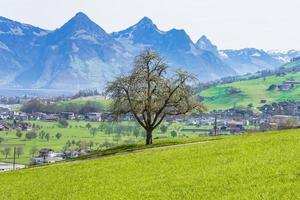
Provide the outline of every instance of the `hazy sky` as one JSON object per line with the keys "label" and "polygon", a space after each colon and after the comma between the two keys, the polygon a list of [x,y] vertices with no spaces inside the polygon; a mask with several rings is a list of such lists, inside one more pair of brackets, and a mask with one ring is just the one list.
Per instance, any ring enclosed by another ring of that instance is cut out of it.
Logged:
{"label": "hazy sky", "polygon": [[300,49],[300,28],[299,24],[300,18],[300,0],[0,0],[0,15],[12,19],[48,29],[54,29],[59,27],[79,11],[83,11],[94,21],[108,32],[117,31],[134,24],[144,16],[150,17],[159,28],[163,30],[167,30],[172,28],[185,29],[195,42],[203,33],[222,49],[235,48],[254,47],[266,49]]}

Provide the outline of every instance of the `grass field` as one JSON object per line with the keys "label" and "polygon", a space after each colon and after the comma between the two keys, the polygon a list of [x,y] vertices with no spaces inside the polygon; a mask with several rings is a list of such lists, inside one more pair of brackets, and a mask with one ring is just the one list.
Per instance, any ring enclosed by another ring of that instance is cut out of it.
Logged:
{"label": "grass field", "polygon": [[[264,80],[263,78],[258,79],[241,81],[235,82],[228,84],[219,85],[215,87],[210,88],[201,92],[200,95],[205,97],[204,102],[210,110],[217,109],[227,109],[236,106],[247,106],[251,103],[254,107],[258,107],[263,105],[266,103],[261,103],[261,100],[267,100],[266,104],[288,100],[300,100],[300,86],[296,86],[292,89],[288,91],[280,91],[278,90],[268,91],[269,86],[273,84],[277,85],[282,83],[286,80],[292,78],[296,80],[300,80],[300,73],[291,74],[291,73],[281,77],[272,76],[268,77]],[[228,91],[231,87],[238,88],[242,91],[239,93],[233,94],[229,94]]]}
{"label": "grass field", "polygon": [[98,107],[107,110],[112,100],[106,99],[103,97],[91,96],[93,97],[83,97],[71,100],[63,101],[57,103],[58,105],[62,107],[66,107],[70,105],[83,105],[89,102],[91,103],[100,106]]}
{"label": "grass field", "polygon": [[[143,136],[141,133],[138,137],[134,136],[132,132],[122,132],[122,137],[117,140],[116,136],[116,132],[114,129],[109,135],[103,131],[98,131],[95,136],[91,135],[90,130],[85,125],[89,123],[95,128],[99,127],[104,122],[69,121],[69,126],[66,128],[61,128],[57,122],[35,121],[31,121],[30,123],[43,127],[35,131],[38,133],[42,131],[50,134],[50,140],[42,139],[38,137],[32,140],[25,139],[26,132],[23,132],[23,135],[21,139],[18,138],[15,131],[7,132],[0,132],[0,136],[6,140],[0,144],[0,150],[7,146],[13,147],[19,145],[24,145],[24,154],[20,155],[20,157],[16,159],[17,164],[18,163],[28,164],[32,155],[29,151],[34,147],[39,149],[44,148],[50,148],[58,152],[61,152],[67,141],[73,141],[71,140],[80,141],[87,141],[85,142],[93,141],[94,145],[91,149],[96,149],[102,144],[107,141],[116,145],[123,144],[129,142],[133,143],[140,142],[144,142]],[[170,131],[175,130],[178,134],[178,138],[184,134],[189,136],[187,137],[198,137],[199,133],[187,132],[180,132],[181,129],[187,127],[181,123],[174,123],[169,125],[166,133],[162,133],[158,128],[154,133],[154,137],[159,137],[166,136],[171,137]],[[111,124],[112,127],[115,127],[119,125],[130,126],[134,126],[135,122],[120,122]],[[12,151],[6,160],[5,156],[2,154],[0,154],[0,160],[7,162],[12,162],[13,158],[12,159],[13,154]],[[56,133],[61,133],[62,137],[59,139],[55,138]],[[76,144],[70,147],[72,148],[76,148]],[[143,130],[141,128],[140,131],[142,134]],[[193,126],[189,126],[190,128],[194,128]]]}
{"label": "grass field", "polygon": [[270,199],[300,199],[300,180],[299,176],[300,170],[300,130],[289,130],[239,136],[233,136],[214,141],[142,152],[99,159],[65,163],[4,173],[0,173],[0,179],[3,184],[0,188],[0,199],[12,200],[19,199],[87,199],[163,199],[206,199],[249,199],[253,200]]}

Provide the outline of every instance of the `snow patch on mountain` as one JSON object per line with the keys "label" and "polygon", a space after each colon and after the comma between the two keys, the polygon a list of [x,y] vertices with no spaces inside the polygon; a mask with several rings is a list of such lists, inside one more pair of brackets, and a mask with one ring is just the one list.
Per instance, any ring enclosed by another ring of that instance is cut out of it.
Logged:
{"label": "snow patch on mountain", "polygon": [[6,51],[10,51],[10,49],[2,42],[0,42],[0,49],[2,49]]}

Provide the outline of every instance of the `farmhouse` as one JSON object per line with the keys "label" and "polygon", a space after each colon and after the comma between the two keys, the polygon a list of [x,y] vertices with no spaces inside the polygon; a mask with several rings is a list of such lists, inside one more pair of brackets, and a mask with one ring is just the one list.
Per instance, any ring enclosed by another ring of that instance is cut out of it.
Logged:
{"label": "farmhouse", "polygon": [[33,120],[45,120],[47,116],[47,114],[45,113],[39,112],[37,112],[33,114],[29,117]]}
{"label": "farmhouse", "polygon": [[20,112],[16,112],[18,113],[14,113],[14,118],[15,120],[24,121],[28,120],[28,115],[26,113]]}
{"label": "farmhouse", "polygon": [[91,112],[92,113],[87,113],[85,117],[86,120],[89,121],[101,121],[101,113]]}
{"label": "farmhouse", "polygon": [[51,115],[47,115],[46,118],[47,121],[58,121],[59,119],[59,115],[55,114],[49,114]]}
{"label": "farmhouse", "polygon": [[75,150],[65,150],[63,153],[63,158],[67,159],[72,158],[76,158],[76,157],[80,156],[80,152]]}
{"label": "farmhouse", "polygon": [[245,130],[244,126],[244,122],[239,121],[235,121],[233,120],[228,122],[227,122],[226,126],[226,130],[230,131],[231,133],[235,133],[244,131]]}
{"label": "farmhouse", "polygon": [[300,83],[300,81],[292,80],[288,80],[290,81],[286,81],[282,84],[278,86],[279,90],[284,91],[290,90],[290,89],[294,88],[295,85],[299,85]]}
{"label": "farmhouse", "polygon": [[60,117],[67,120],[71,120],[75,119],[75,114],[72,112],[62,112],[60,115]]}
{"label": "farmhouse", "polygon": [[274,115],[273,117],[272,115],[271,122],[272,123],[277,123],[275,124],[285,123],[288,121],[286,120],[293,119],[295,118],[293,116],[285,115]]}
{"label": "farmhouse", "polygon": [[63,154],[57,153],[56,153],[51,149],[44,148],[39,151],[39,157],[32,158],[31,160],[31,164],[37,164],[52,163],[63,160],[62,155]]}

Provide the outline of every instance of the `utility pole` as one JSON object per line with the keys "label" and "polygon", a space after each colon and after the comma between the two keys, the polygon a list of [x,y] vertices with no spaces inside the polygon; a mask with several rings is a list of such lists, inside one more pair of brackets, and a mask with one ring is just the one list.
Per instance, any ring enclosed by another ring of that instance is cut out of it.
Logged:
{"label": "utility pole", "polygon": [[217,133],[217,114],[215,114],[214,127],[214,134],[216,137]]}
{"label": "utility pole", "polygon": [[14,147],[14,151],[13,164],[13,170],[15,170],[15,166],[16,152],[16,147]]}

